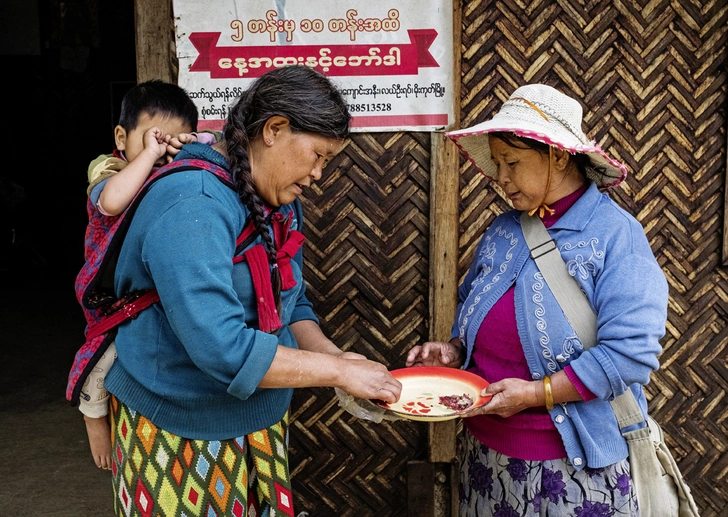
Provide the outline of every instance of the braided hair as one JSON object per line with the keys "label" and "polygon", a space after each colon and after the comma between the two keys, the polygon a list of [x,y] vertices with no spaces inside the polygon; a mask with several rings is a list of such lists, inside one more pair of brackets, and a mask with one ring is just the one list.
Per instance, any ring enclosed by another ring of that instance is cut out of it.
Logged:
{"label": "braided hair", "polygon": [[261,134],[266,123],[273,115],[287,118],[292,131],[309,133],[328,138],[345,139],[349,134],[350,115],[345,101],[341,93],[325,75],[306,66],[295,65],[273,70],[257,78],[230,109],[223,131],[232,177],[241,202],[248,208],[257,231],[262,237],[269,262],[273,267],[272,282],[276,304],[280,304],[280,274],[277,267],[276,251],[274,242],[265,219],[264,206],[253,185],[249,155],[250,143]]}

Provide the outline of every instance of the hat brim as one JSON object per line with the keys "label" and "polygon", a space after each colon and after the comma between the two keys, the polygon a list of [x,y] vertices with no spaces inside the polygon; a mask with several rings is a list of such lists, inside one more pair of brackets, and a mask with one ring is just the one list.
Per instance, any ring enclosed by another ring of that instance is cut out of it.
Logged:
{"label": "hat brim", "polygon": [[468,128],[447,132],[446,136],[452,139],[472,164],[489,179],[496,179],[496,168],[492,160],[488,139],[490,133],[504,132],[511,133],[519,137],[529,138],[567,151],[572,154],[586,154],[598,172],[589,177],[596,182],[600,189],[605,190],[616,186],[623,182],[628,173],[626,166],[608,156],[606,152],[593,142],[586,145],[569,132],[564,131],[557,135],[547,135],[544,131],[545,127],[538,124],[524,121],[519,121],[519,127],[513,127],[496,118]]}

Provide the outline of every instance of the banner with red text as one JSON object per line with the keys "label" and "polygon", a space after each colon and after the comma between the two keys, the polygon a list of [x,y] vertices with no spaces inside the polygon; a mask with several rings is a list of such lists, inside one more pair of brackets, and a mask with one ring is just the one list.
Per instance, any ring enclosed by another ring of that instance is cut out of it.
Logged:
{"label": "banner with red text", "polygon": [[452,123],[454,110],[453,71],[452,0],[345,0],[341,2],[313,2],[302,0],[209,0],[205,2],[186,0],[173,0],[179,68],[179,85],[186,89],[197,105],[200,113],[199,129],[220,129],[227,115],[228,108],[255,78],[275,68],[291,65],[306,65],[325,73],[340,87],[346,98],[352,116],[351,131],[442,131]]}

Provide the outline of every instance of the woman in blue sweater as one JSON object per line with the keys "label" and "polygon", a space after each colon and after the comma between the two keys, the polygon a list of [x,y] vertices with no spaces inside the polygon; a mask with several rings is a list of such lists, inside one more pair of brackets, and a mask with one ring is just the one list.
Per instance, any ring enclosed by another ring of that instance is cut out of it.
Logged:
{"label": "woman in blue sweater", "polygon": [[293,515],[287,453],[288,409],[294,387],[335,386],[357,397],[397,401],[401,387],[384,365],[340,349],[323,335],[306,294],[302,273],[303,216],[298,196],[320,178],[325,164],[337,153],[348,134],[349,113],[343,97],[325,76],[307,67],[293,66],[272,71],[258,78],[230,109],[220,142],[212,146],[187,144],[176,157],[187,169],[164,176],[149,187],[138,206],[121,249],[115,276],[117,294],[156,289],[161,300],[119,328],[116,340],[117,359],[105,380],[112,397],[113,467],[116,514],[167,515],[249,515]]}
{"label": "woman in blue sweater", "polygon": [[[515,209],[496,217],[477,248],[473,262],[458,291],[459,302],[450,342],[428,342],[409,351],[407,366],[422,364],[465,368],[489,380],[490,403],[465,418],[460,461],[460,516],[635,516],[639,513],[634,486],[631,482],[627,448],[609,401],[631,389],[645,417],[647,406],[643,388],[659,365],[660,342],[665,330],[668,294],[667,282],[651,250],[641,225],[602,191],[617,185],[626,177],[626,166],[612,159],[582,132],[582,110],[579,102],[546,85],[536,84],[519,87],[490,121],[449,134],[488,178],[494,178]],[[522,230],[520,216],[524,211],[541,218],[567,267],[588,300],[582,310],[595,312],[597,321],[596,345],[586,351],[532,257]]]}

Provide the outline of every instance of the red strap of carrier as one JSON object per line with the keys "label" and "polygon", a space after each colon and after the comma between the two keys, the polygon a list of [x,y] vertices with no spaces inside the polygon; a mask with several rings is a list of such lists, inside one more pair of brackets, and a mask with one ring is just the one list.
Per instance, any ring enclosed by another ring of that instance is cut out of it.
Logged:
{"label": "red strap of carrier", "polygon": [[109,316],[101,320],[96,325],[90,325],[86,337],[87,341],[92,339],[108,331],[127,320],[136,317],[138,313],[153,304],[159,301],[159,296],[156,290],[152,290],[131,301],[126,302],[117,310]]}

